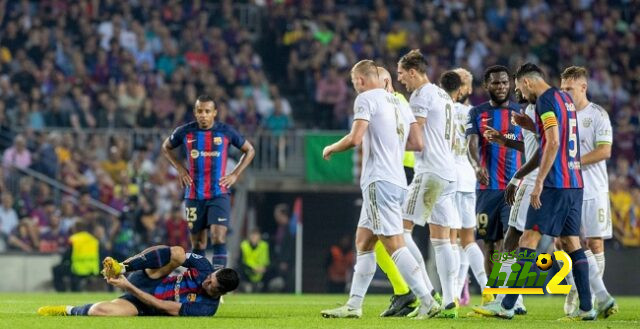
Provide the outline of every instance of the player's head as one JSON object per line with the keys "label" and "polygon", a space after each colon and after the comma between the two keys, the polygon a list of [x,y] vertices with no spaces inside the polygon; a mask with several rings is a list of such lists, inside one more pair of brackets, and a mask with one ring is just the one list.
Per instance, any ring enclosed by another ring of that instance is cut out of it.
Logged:
{"label": "player's head", "polygon": [[398,77],[397,76],[398,81],[404,85],[408,91],[413,91],[422,85],[427,72],[428,62],[422,53],[418,49],[414,49],[400,58],[397,69]]}
{"label": "player's head", "polygon": [[445,71],[441,76],[439,82],[440,86],[449,94],[454,102],[458,102],[460,98],[463,83],[460,75],[453,71]]}
{"label": "player's head", "polygon": [[194,115],[198,124],[199,128],[207,129],[213,126],[215,117],[217,112],[213,98],[207,95],[200,95],[197,99],[195,103],[194,110]]}
{"label": "player's head", "polygon": [[537,100],[538,95],[537,95],[535,86],[544,81],[543,76],[543,72],[537,65],[528,62],[520,66],[517,71],[515,75],[515,89],[520,91],[523,98],[527,100],[530,103],[535,103]]}
{"label": "player's head", "polygon": [[472,82],[473,84],[473,77],[471,73],[467,70],[463,68],[457,68],[452,70],[459,75],[462,81],[461,94],[458,102],[465,103],[473,91]]}
{"label": "player's head", "polygon": [[387,91],[393,93],[394,91],[392,80],[390,72],[383,67],[379,66],[377,68],[378,72],[379,80],[380,85]]}
{"label": "player's head", "polygon": [[483,85],[485,89],[489,94],[490,98],[494,103],[501,104],[508,100],[510,95],[510,85],[509,70],[505,66],[495,65],[486,69],[483,75]]}
{"label": "player's head", "polygon": [[228,268],[224,268],[218,270],[211,274],[203,281],[202,286],[209,296],[220,296],[234,290],[238,287],[239,283],[239,278],[237,273],[235,270]]}
{"label": "player's head", "polygon": [[370,60],[361,60],[352,67],[351,72],[351,80],[354,87],[357,93],[361,93],[368,90],[378,88],[381,86],[379,80],[378,70],[376,65],[374,61]]}
{"label": "player's head", "polygon": [[574,101],[577,101],[585,99],[588,86],[588,72],[586,68],[579,66],[572,66],[567,68],[562,72],[561,77],[561,89],[566,92],[570,94]]}

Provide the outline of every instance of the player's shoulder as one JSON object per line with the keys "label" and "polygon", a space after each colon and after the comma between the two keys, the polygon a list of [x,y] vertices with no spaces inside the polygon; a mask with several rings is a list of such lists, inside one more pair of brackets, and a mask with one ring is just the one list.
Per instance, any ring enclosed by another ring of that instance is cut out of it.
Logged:
{"label": "player's shoulder", "polygon": [[522,107],[522,105],[518,103],[513,101],[509,101],[508,109],[512,111],[517,111],[517,112],[521,111]]}
{"label": "player's shoulder", "polygon": [[195,131],[198,129],[198,126],[196,121],[192,121],[182,125],[178,126],[174,131],[178,133],[186,133],[190,132]]}
{"label": "player's shoulder", "polygon": [[472,107],[470,111],[474,113],[479,113],[490,110],[492,107],[489,102],[489,101],[482,103]]}
{"label": "player's shoulder", "polygon": [[596,117],[603,118],[607,118],[607,120],[609,116],[607,111],[601,106],[595,103],[591,102],[588,106],[589,112],[592,115]]}

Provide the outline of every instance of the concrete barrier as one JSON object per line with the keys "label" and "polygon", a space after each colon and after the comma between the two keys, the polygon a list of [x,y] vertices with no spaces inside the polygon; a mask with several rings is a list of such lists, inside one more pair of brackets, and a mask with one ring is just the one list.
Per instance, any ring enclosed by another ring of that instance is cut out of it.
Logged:
{"label": "concrete barrier", "polygon": [[50,255],[46,254],[5,253],[0,255],[0,288],[0,292],[34,292],[53,291],[52,280],[52,267],[60,263],[61,256],[57,254]]}

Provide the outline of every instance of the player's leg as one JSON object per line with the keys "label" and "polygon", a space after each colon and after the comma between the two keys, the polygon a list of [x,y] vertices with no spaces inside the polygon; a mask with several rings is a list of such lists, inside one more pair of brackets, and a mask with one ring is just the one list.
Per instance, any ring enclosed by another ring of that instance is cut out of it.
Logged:
{"label": "player's leg", "polygon": [[127,259],[121,263],[110,257],[106,257],[103,261],[103,274],[107,277],[113,278],[125,273],[144,269],[153,274],[162,276],[168,274],[183,263],[185,259],[185,253],[182,247],[178,246],[171,247],[164,245],[150,247],[138,254]]}
{"label": "player's leg", "polygon": [[215,270],[226,267],[227,263],[227,256],[226,239],[231,212],[230,195],[222,195],[210,200],[207,209],[207,222],[210,229],[212,246],[213,250],[212,263]]}
{"label": "player's leg", "polygon": [[455,273],[452,279],[453,283],[453,292],[454,301],[459,303],[461,287],[464,282],[459,280],[459,275],[461,259],[460,258],[459,249],[460,249],[457,242],[457,238],[459,229],[450,228],[450,240],[453,256],[451,260],[452,266],[455,270]]}
{"label": "player's leg", "polygon": [[[399,271],[396,265],[380,240],[377,240],[375,247],[375,254],[376,262],[387,276],[391,284],[395,294],[391,297],[391,302],[388,308],[380,314],[381,317],[398,316],[403,316],[411,312],[414,309],[406,307],[407,304],[415,304],[416,300],[417,300],[414,294],[410,291],[409,287]],[[413,305],[414,308],[419,305]]]}
{"label": "player's leg", "polygon": [[408,197],[404,200],[403,207],[403,227],[404,231],[403,236],[405,244],[419,265],[421,276],[432,296],[438,301],[441,297],[436,293],[426,270],[426,267],[422,253],[414,241],[412,234],[415,223],[424,226],[426,222],[426,218],[431,212],[432,208],[425,209],[425,203],[419,201],[425,199],[425,195],[427,178],[427,174],[422,173],[415,176],[409,188]]}
{"label": "player's leg", "polygon": [[490,273],[493,265],[490,260],[493,254],[500,251],[502,237],[503,233],[499,224],[499,215],[502,208],[501,205],[504,201],[503,195],[502,191],[496,190],[476,190],[476,211],[477,225],[476,238],[484,240],[483,251],[485,273]]}
{"label": "player's leg", "polygon": [[205,257],[205,251],[207,247],[208,240],[207,229],[207,209],[203,200],[197,200],[185,199],[185,205],[186,217],[190,231],[191,252]]}
{"label": "player's leg", "polygon": [[139,313],[137,308],[130,302],[119,298],[111,301],[105,301],[77,306],[62,305],[58,306],[45,306],[38,309],[37,314],[44,316],[122,316],[137,316]]}

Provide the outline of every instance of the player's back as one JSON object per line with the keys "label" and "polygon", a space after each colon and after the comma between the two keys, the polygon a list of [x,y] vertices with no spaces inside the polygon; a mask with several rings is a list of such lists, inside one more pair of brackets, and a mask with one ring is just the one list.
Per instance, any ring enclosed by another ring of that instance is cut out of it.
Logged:
{"label": "player's back", "polygon": [[[533,158],[538,150],[538,136],[536,132],[533,132],[526,129],[522,129],[524,144],[525,156],[525,160],[528,161]],[[538,167],[537,167],[527,175],[525,177],[523,180],[523,184],[534,185],[539,171]],[[536,121],[535,104],[529,104],[525,110],[525,114],[530,117],[532,121]]]}
{"label": "player's back", "polygon": [[428,83],[413,91],[410,100],[411,108],[415,116],[425,118],[426,122],[423,128],[425,140],[425,146],[422,152],[416,152],[415,173],[417,174],[426,172],[435,174],[444,179],[450,181],[456,181],[456,175],[454,165],[453,145],[455,137],[454,124],[453,102],[451,98],[443,89],[432,83]]}
{"label": "player's back", "polygon": [[[578,128],[580,140],[580,154],[586,154],[594,150],[601,144],[612,144],[612,128],[608,113],[600,106],[593,103],[589,103],[586,108],[577,112]],[[608,191],[608,176],[606,166],[606,162],[604,160],[582,167],[582,172],[584,184],[584,198],[589,199],[595,197],[599,192]]]}
{"label": "player's back", "polygon": [[457,181],[458,191],[475,192],[476,178],[474,170],[469,161],[467,154],[467,143],[465,131],[465,127],[468,121],[469,112],[473,106],[460,103],[454,103],[455,139],[453,149],[456,167]]}
{"label": "player's back", "polygon": [[387,181],[402,187],[406,187],[406,179],[404,174],[403,163],[404,152],[409,133],[411,123],[415,121],[408,106],[402,103],[392,94],[382,89],[372,89],[359,94],[354,103],[354,119],[360,119],[369,121],[369,125],[362,142],[362,162],[361,187],[366,188],[370,183],[380,180]]}
{"label": "player's back", "polygon": [[479,149],[478,147],[480,165],[487,170],[489,177],[489,181],[488,185],[478,183],[477,188],[480,190],[504,190],[511,178],[520,167],[522,163],[522,154],[516,150],[489,141],[483,137],[485,131],[490,127],[496,130],[508,139],[517,140],[521,139],[521,127],[511,124],[511,116],[513,112],[519,112],[521,108],[519,104],[510,101],[506,107],[494,106],[488,101],[471,109],[466,134],[477,134],[479,138]]}
{"label": "player's back", "polygon": [[559,133],[559,146],[558,151],[551,168],[544,182],[544,187],[555,188],[582,188],[583,184],[580,161],[579,134],[577,127],[577,114],[572,100],[568,94],[554,87],[551,87],[538,97],[536,104],[536,117],[537,129],[540,140],[540,150],[542,151],[546,144],[545,129],[550,127],[557,126]]}

